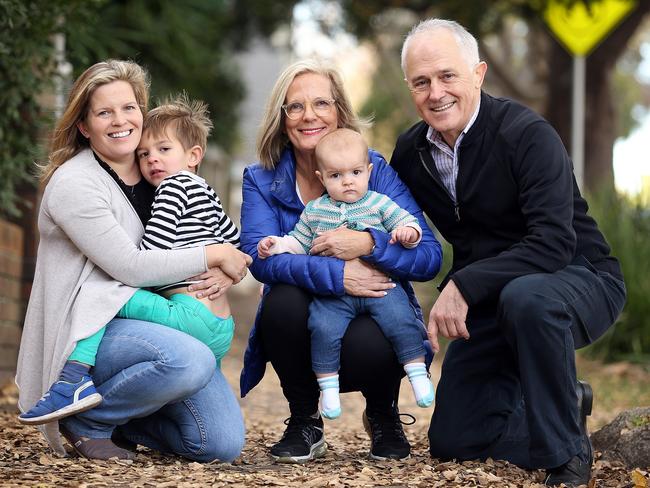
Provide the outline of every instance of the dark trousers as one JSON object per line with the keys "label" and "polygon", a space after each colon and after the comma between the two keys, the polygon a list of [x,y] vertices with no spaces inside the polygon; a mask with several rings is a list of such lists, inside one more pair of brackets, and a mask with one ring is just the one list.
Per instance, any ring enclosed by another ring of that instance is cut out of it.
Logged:
{"label": "dark trousers", "polygon": [[429,432],[431,456],[443,459],[455,458],[461,460],[492,458],[506,460],[525,468],[552,468],[565,463],[580,451],[580,432],[576,390],[575,349],[593,342],[615,321],[625,302],[624,283],[605,272],[598,271],[586,263],[570,265],[556,273],[527,275],[513,280],[502,290],[497,304],[492,307],[478,307],[468,313],[469,340],[457,339],[450,343],[445,356]]}
{"label": "dark trousers", "polygon": [[[320,391],[312,368],[311,357],[310,335],[307,325],[311,295],[298,287],[282,284],[275,284],[264,300],[259,326],[263,347],[278,376],[292,415],[311,415],[317,411]],[[342,392],[360,391],[366,399],[368,410],[390,410],[397,397],[404,372],[390,344],[374,321],[365,314],[352,320],[343,338],[341,352],[341,367],[339,371],[340,388]]]}

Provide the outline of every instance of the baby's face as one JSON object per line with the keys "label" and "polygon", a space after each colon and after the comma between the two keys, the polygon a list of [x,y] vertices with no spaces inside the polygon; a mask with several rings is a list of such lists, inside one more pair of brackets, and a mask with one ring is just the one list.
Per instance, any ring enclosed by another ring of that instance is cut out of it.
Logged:
{"label": "baby's face", "polygon": [[170,132],[155,136],[148,130],[144,131],[136,152],[141,172],[144,178],[151,184],[156,187],[168,176],[175,174],[183,170],[193,171],[192,156],[192,149],[185,150],[179,140]]}
{"label": "baby's face", "polygon": [[332,199],[348,203],[352,203],[357,201],[363,197],[367,192],[370,173],[372,167],[367,160],[367,151],[331,151],[318,162],[319,170],[317,173],[327,192]]}

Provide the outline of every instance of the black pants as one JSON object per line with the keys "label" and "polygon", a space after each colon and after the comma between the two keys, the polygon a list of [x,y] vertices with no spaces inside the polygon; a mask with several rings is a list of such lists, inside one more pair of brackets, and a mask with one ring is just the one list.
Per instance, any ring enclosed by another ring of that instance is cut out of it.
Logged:
{"label": "black pants", "polygon": [[[318,410],[319,388],[311,365],[310,336],[307,325],[311,295],[298,287],[284,284],[275,284],[265,298],[259,323],[261,340],[265,351],[279,378],[292,415],[311,415]],[[342,341],[341,358],[341,368],[339,372],[341,392],[360,391],[366,399],[368,410],[389,410],[398,397],[400,382],[404,372],[391,346],[377,325],[369,316],[362,315],[351,321]]]}
{"label": "black pants", "polygon": [[580,450],[580,432],[576,394],[575,349],[593,341],[615,321],[625,302],[625,288],[623,282],[604,272],[598,271],[587,265],[570,265],[556,273],[527,275],[513,280],[501,292],[498,304],[491,308],[470,311],[467,322],[470,335],[470,340],[458,339],[451,342],[446,353],[436,396],[436,404],[429,431],[430,449],[432,456],[443,459],[456,458],[460,460],[493,458],[507,460],[524,468],[552,468],[565,463]]}

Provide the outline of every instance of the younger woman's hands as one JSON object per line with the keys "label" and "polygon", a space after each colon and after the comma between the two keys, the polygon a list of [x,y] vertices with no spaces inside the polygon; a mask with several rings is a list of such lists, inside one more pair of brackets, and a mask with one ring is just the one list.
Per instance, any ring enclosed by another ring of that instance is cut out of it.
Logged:
{"label": "younger woman's hands", "polygon": [[235,284],[241,281],[245,276],[247,272],[247,268],[252,262],[252,258],[248,255],[240,251],[232,244],[226,243],[224,244],[213,244],[205,247],[208,266],[210,268],[215,267],[219,267],[226,275],[232,279]]}
{"label": "younger woman's hands", "polygon": [[226,293],[226,292],[233,284],[233,280],[219,268],[210,268],[209,270],[199,275],[192,277],[191,280],[202,281],[188,286],[188,291],[192,292],[196,291],[196,297],[200,299],[201,298],[206,297],[211,300],[215,300]]}

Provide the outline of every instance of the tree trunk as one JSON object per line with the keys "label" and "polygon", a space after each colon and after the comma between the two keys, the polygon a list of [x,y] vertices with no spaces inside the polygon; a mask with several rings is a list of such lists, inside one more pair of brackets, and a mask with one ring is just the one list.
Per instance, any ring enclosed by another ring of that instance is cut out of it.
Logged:
{"label": "tree trunk", "polygon": [[585,138],[584,157],[585,161],[584,184],[585,189],[592,193],[600,191],[612,191],[614,187],[613,160],[613,147],[616,137],[616,120],[619,115],[614,108],[611,78],[612,72],[616,59],[608,55],[602,64],[593,56],[588,58],[586,70],[585,119]]}
{"label": "tree trunk", "polygon": [[547,85],[547,89],[546,108],[543,114],[559,134],[568,152],[571,153],[571,128],[572,112],[571,108],[572,58],[560,44],[554,38],[549,45],[549,76],[546,81]]}

